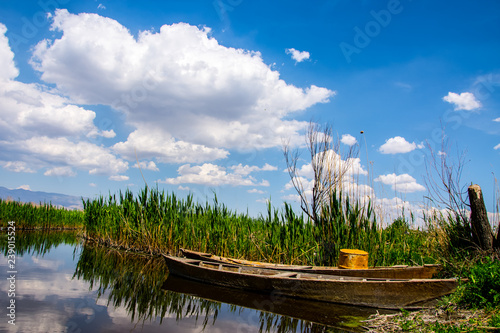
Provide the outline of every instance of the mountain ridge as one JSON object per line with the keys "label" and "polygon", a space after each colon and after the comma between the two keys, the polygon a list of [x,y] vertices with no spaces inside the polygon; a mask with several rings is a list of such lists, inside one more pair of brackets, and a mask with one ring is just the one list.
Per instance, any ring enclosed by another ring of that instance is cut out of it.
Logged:
{"label": "mountain ridge", "polygon": [[58,193],[54,193],[39,191],[34,191],[22,189],[9,189],[5,187],[0,186],[0,198],[4,200],[10,199],[15,201],[28,202],[37,203],[35,204],[44,203],[50,203],[55,206],[61,206],[65,208],[72,209],[83,209],[82,197],[75,196]]}

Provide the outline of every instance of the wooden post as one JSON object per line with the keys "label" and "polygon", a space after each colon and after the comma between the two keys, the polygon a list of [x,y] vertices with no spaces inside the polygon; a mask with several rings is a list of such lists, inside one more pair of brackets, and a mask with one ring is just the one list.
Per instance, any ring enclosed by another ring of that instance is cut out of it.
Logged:
{"label": "wooden post", "polygon": [[468,187],[468,192],[471,211],[471,216],[470,220],[474,239],[479,247],[485,251],[489,251],[493,249],[493,245],[494,237],[491,226],[488,219],[487,215],[487,211],[484,202],[481,189],[479,185],[474,184]]}
{"label": "wooden post", "polygon": [[497,228],[496,242],[494,242],[494,247],[498,249],[500,249],[500,221]]}

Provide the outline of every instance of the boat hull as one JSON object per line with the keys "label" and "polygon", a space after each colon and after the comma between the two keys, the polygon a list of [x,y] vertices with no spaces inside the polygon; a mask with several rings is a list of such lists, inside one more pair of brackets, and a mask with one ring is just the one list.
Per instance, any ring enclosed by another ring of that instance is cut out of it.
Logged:
{"label": "boat hull", "polygon": [[407,280],[371,279],[302,273],[287,271],[280,271],[226,264],[221,264],[164,255],[170,273],[189,279],[210,284],[279,296],[307,299],[317,301],[390,309],[411,308],[421,308],[421,304],[450,293],[456,288],[458,281],[454,279],[417,279]]}

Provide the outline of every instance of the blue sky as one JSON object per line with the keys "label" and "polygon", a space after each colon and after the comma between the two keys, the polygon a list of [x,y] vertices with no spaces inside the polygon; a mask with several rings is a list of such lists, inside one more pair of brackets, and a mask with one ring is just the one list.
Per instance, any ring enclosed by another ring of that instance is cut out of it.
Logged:
{"label": "blue sky", "polygon": [[[462,181],[482,185],[488,210],[494,211],[495,178],[500,173],[500,4],[494,0],[441,2],[401,0],[377,1],[316,1],[314,6],[302,1],[273,1],[225,0],[203,1],[82,1],[60,0],[21,1],[5,0],[0,3],[0,86],[0,186],[91,197],[129,188],[135,191],[147,183],[184,196],[191,192],[199,201],[212,200],[214,191],[229,208],[255,215],[265,211],[269,197],[275,207],[294,199],[282,152],[283,138],[300,150],[304,142],[304,131],[310,121],[331,124],[344,150],[354,143],[360,152],[353,168],[357,186],[365,184],[373,190],[372,198],[386,211],[397,210],[403,202],[417,212],[428,193],[425,176],[429,155],[426,143],[439,153],[442,127],[452,147],[447,155],[454,160],[457,151],[467,151]],[[309,176],[307,152],[299,162],[305,180]]]}

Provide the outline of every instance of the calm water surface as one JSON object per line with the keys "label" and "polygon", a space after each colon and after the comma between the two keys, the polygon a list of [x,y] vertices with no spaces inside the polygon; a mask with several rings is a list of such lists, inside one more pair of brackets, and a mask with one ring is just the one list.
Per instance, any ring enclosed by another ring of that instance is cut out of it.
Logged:
{"label": "calm water surface", "polygon": [[[126,253],[81,242],[74,232],[16,232],[15,279],[15,298],[8,294],[11,286],[7,254],[8,247],[4,229],[0,239],[0,296],[1,307],[0,332],[215,332],[327,332],[360,331],[355,325],[361,319],[366,318],[377,310],[279,298],[215,287],[188,281],[168,275],[166,266],[161,258]],[[15,300],[15,325],[9,324],[8,308],[11,299]]]}

